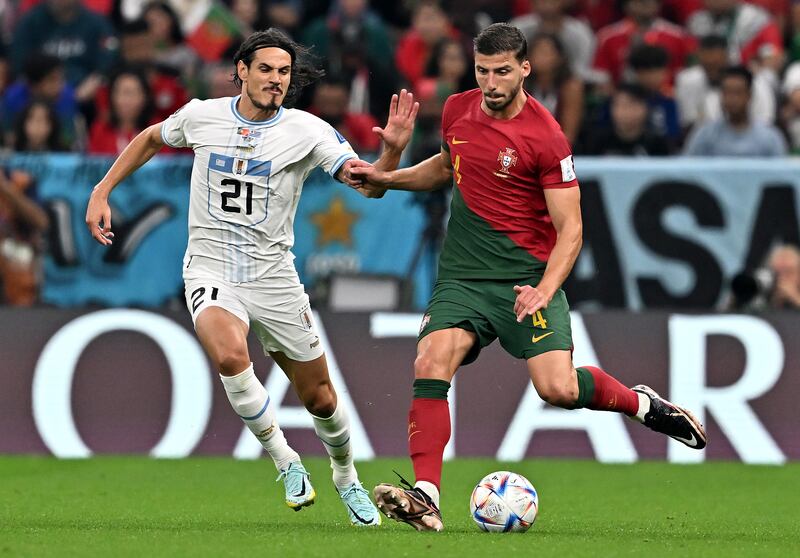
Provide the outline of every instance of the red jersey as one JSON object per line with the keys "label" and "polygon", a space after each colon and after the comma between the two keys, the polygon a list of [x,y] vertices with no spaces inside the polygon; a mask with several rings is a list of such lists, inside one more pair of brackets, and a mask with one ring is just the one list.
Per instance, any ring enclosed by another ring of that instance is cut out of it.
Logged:
{"label": "red jersey", "polygon": [[529,278],[542,273],[556,240],[556,232],[546,206],[544,189],[578,187],[569,144],[557,122],[546,108],[529,95],[520,114],[509,120],[493,119],[481,109],[482,94],[479,88],[450,96],[445,104],[442,121],[443,149],[449,152],[453,166],[454,187],[450,219],[440,261],[439,279],[508,279]]}
{"label": "red jersey", "polygon": [[605,27],[598,32],[598,43],[593,66],[597,69],[609,74],[613,83],[618,83],[622,80],[627,64],[628,55],[632,47],[639,42],[646,44],[660,46],[667,50],[669,54],[668,66],[671,84],[674,80],[674,76],[685,66],[686,59],[697,47],[696,39],[684,31],[681,27],[659,18],[643,33],[631,19],[627,18],[619,22]]}

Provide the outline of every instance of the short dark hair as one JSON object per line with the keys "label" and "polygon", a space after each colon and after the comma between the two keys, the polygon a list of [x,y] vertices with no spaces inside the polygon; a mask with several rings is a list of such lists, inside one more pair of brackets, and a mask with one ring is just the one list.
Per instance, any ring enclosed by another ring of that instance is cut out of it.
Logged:
{"label": "short dark hair", "polygon": [[138,18],[130,21],[126,21],[120,28],[120,36],[143,35],[149,33],[150,29],[146,20],[142,18]]}
{"label": "short dark hair", "polygon": [[724,36],[711,34],[713,35],[707,35],[702,37],[699,42],[699,48],[703,50],[718,49],[728,49],[728,41]]}
{"label": "short dark hair", "polygon": [[26,60],[26,64],[23,70],[23,74],[28,83],[32,85],[38,84],[55,71],[63,68],[63,63],[58,57],[39,51],[32,53]]}
{"label": "short dark hair", "polygon": [[528,46],[527,41],[523,33],[516,27],[507,23],[495,23],[482,30],[474,40],[474,46],[475,52],[485,55],[492,55],[507,52],[514,52],[515,57],[519,62],[523,62],[527,57]]}
{"label": "short dark hair", "polygon": [[743,79],[747,86],[748,90],[752,90],[753,76],[751,71],[744,66],[740,65],[726,67],[723,71],[721,81],[731,77],[737,77]]}
{"label": "short dark hair", "polygon": [[628,63],[634,71],[658,69],[667,67],[669,62],[669,53],[665,48],[655,45],[642,44],[633,48],[630,52],[628,58]]}
{"label": "short dark hair", "polygon": [[[314,60],[309,49],[294,41],[282,31],[276,28],[271,28],[252,34],[243,42],[235,54],[233,62],[236,67],[240,60],[249,68],[255,56],[255,52],[263,48],[275,47],[284,50],[291,56],[291,77],[284,103],[288,105],[295,101],[304,87],[316,81],[325,75],[324,70],[320,69],[314,64]],[[242,83],[236,70],[233,79],[234,84],[241,87]]]}
{"label": "short dark hair", "polygon": [[623,82],[615,89],[614,95],[621,94],[625,94],[639,102],[646,105],[650,95],[648,91],[642,86],[638,84],[629,82]]}

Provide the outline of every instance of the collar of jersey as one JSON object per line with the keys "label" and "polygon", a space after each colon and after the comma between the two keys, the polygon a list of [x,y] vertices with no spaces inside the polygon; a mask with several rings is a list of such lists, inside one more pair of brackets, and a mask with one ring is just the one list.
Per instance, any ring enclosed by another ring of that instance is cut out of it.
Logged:
{"label": "collar of jersey", "polygon": [[284,110],[283,106],[279,107],[277,113],[271,119],[260,121],[252,121],[245,118],[239,113],[236,107],[238,101],[241,95],[232,98],[231,105],[232,112],[237,119],[249,125],[268,126],[274,125],[280,119],[283,114]]}

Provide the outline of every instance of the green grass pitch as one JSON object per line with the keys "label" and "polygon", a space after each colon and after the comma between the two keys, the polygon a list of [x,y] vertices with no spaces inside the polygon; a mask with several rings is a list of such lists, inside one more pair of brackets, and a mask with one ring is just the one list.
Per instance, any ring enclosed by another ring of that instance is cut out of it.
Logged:
{"label": "green grass pitch", "polygon": [[[245,462],[222,458],[198,458],[170,461],[130,457],[108,457],[74,461],[26,457],[0,457],[0,557],[13,556],[313,556],[366,558],[373,556],[557,556],[561,558],[576,556],[800,556],[800,513],[798,509],[800,463],[774,468],[725,463],[684,466],[648,462],[631,465],[603,465],[591,461],[537,460],[508,464],[483,459],[461,459],[445,464],[442,507],[446,530],[442,533],[417,533],[408,526],[385,520],[379,529],[352,528],[331,484],[327,459],[304,459],[317,491],[317,504],[300,512],[291,511],[282,502],[282,484],[277,483],[270,461]],[[541,510],[535,526],[526,534],[488,534],[479,531],[468,514],[469,495],[474,484],[486,473],[506,468],[527,476],[539,490]],[[365,486],[394,479],[393,469],[410,474],[409,460],[382,459],[358,465]]]}

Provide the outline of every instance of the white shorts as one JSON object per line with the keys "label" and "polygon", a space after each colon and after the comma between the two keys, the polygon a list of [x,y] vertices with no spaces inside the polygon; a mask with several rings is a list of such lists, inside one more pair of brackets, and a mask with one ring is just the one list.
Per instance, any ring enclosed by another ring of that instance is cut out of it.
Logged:
{"label": "white shorts", "polygon": [[239,318],[252,329],[261,343],[265,353],[282,351],[289,359],[305,362],[321,357],[323,352],[320,340],[315,330],[309,299],[297,277],[279,277],[261,281],[236,284],[200,276],[185,279],[185,294],[186,302],[194,323],[204,309],[213,306],[222,308]]}

